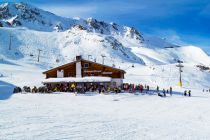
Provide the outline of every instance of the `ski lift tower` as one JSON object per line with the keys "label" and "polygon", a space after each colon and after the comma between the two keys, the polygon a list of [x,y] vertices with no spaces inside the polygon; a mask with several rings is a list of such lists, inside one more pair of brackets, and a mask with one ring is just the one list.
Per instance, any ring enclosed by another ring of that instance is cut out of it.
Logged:
{"label": "ski lift tower", "polygon": [[178,65],[176,65],[179,69],[179,85],[181,88],[183,84],[182,83],[182,77],[181,73],[183,72],[182,68],[184,67],[182,63],[184,62],[180,60],[176,61],[178,62]]}

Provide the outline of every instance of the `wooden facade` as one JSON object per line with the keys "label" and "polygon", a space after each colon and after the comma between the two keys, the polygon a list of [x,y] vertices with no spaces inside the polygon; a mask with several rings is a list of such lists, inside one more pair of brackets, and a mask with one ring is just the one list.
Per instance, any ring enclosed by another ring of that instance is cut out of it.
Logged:
{"label": "wooden facade", "polygon": [[105,77],[110,77],[114,79],[124,79],[124,77],[125,71],[120,69],[108,66],[94,62],[82,59],[81,57],[77,57],[76,61],[70,63],[54,68],[47,71],[43,72],[43,74],[46,74],[46,78],[58,78],[58,71],[62,71],[63,73],[63,77],[77,77],[77,63],[80,64],[81,68],[80,69],[81,73],[80,77],[96,76]]}

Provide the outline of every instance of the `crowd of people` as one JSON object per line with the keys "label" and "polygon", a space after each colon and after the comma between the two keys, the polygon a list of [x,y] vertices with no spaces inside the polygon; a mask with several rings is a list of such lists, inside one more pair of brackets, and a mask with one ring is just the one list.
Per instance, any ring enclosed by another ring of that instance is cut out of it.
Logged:
{"label": "crowd of people", "polygon": [[157,96],[166,97],[166,94],[170,94],[172,97],[173,90],[172,92],[172,87],[169,87],[169,89],[164,89],[161,91],[160,92],[160,87],[158,86],[157,85],[156,90],[153,86],[153,91],[150,86],[145,84],[145,85],[140,84],[136,85],[132,84],[124,84],[123,88],[124,86],[123,90],[126,91],[130,92],[131,93],[140,91],[138,92],[141,93],[156,93],[159,95]]}
{"label": "crowd of people", "polygon": [[184,92],[184,96],[188,96],[191,97],[191,90],[187,90],[189,91],[185,90]]}
{"label": "crowd of people", "polygon": [[[23,92],[26,93],[44,93],[63,92],[84,93],[88,92],[107,93],[123,93],[121,92],[129,93],[133,93],[152,94],[157,93],[158,96],[162,97],[166,97],[168,93],[171,97],[173,95],[173,91],[172,87],[170,87],[167,89],[163,88],[161,91],[159,86],[155,87],[157,88],[152,87],[152,89],[149,85],[135,84],[130,84],[126,83],[124,84],[120,87],[112,87],[107,85],[95,84],[88,84],[82,83],[84,84],[69,83],[65,83],[67,84],[58,84],[50,85],[52,84],[47,84],[44,86],[38,87],[34,86],[33,88],[26,86],[22,87],[24,88],[22,89],[19,87],[14,88],[14,92],[13,93]],[[186,89],[183,94],[183,96],[191,96],[191,90],[187,91]]]}
{"label": "crowd of people", "polygon": [[203,92],[210,92],[210,89],[203,89]]}
{"label": "crowd of people", "polygon": [[[73,83],[69,83],[65,84],[53,84],[55,85],[48,84],[44,85],[46,86],[37,87],[35,86],[31,88],[32,87],[24,86],[23,89],[19,92],[32,93],[46,93],[61,92],[65,92],[82,93],[90,92],[105,93],[109,93],[111,92],[118,93],[122,92],[122,89],[119,87],[114,87],[106,86],[98,84],[94,84],[90,85],[82,84],[84,85]],[[16,89],[16,88],[20,89],[22,88],[16,87],[13,93],[18,93]]]}

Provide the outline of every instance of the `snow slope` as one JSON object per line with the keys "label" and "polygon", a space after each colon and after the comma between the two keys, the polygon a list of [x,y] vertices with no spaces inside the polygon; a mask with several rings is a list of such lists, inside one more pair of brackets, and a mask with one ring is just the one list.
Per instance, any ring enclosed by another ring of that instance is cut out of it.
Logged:
{"label": "snow slope", "polygon": [[[209,131],[210,122],[209,119],[210,114],[208,106],[210,97],[209,93],[201,93],[201,88],[210,89],[210,77],[209,70],[201,70],[195,65],[200,65],[210,67],[210,60],[208,55],[200,48],[193,46],[178,46],[157,37],[146,37],[134,28],[119,25],[115,23],[108,23],[91,18],[87,19],[72,19],[60,17],[48,12],[24,3],[5,3],[0,5],[0,115],[0,139],[37,139],[41,140],[50,139],[106,139],[104,140],[115,139],[125,140],[134,139],[201,139],[206,140],[210,138]],[[105,64],[108,65],[118,67],[126,71],[124,82],[139,84],[149,84],[151,89],[155,89],[158,84],[161,89],[168,89],[171,85],[176,94],[171,97],[161,98],[156,95],[135,95],[131,94],[107,95],[88,94],[75,96],[71,93],[61,94],[12,94],[14,86],[41,86],[44,79],[43,71],[74,60],[76,55],[82,55],[83,58],[88,59],[88,55],[91,55],[90,60],[101,63],[102,59],[101,55],[106,55]],[[177,66],[177,60],[182,60],[184,66],[182,75],[183,81],[183,88],[178,88],[179,72]],[[187,89],[191,89],[193,97],[184,97],[180,94]],[[38,55],[38,49],[42,50],[40,53],[40,61],[37,63]],[[11,35],[11,50],[9,50],[10,37]]]}
{"label": "snow slope", "polygon": [[8,100],[2,101],[0,103],[0,109],[1,115],[0,124],[0,139],[12,140],[15,139],[37,139],[41,140],[50,139],[68,139],[81,140],[88,139],[95,140],[99,139],[104,140],[149,140],[147,139],[154,140],[158,139],[165,140],[171,139],[194,140],[200,139],[204,140],[208,140],[210,137],[209,131],[210,127],[210,119],[209,121],[210,112],[208,107],[210,104],[210,97],[209,93],[192,92],[193,97],[185,97],[178,95],[174,95],[171,97],[161,98],[156,95],[152,96],[148,95],[118,94],[120,95],[102,95],[90,94],[74,96],[72,93],[64,94],[16,94]]}
{"label": "snow slope", "polygon": [[[108,23],[91,18],[85,20],[83,19],[73,19],[60,17],[48,12],[24,3],[6,3],[0,5],[0,21],[3,27],[0,27],[0,74],[6,75],[0,78],[0,80],[17,86],[30,85],[40,85],[44,77],[41,72],[51,68],[74,60],[76,55],[82,55],[83,58],[88,59],[88,54],[91,55],[89,59],[101,63],[102,59],[101,55],[106,55],[105,64],[108,65],[123,69],[127,72],[125,82],[149,84],[156,86],[157,84],[163,87],[170,86],[177,86],[178,80],[178,69],[176,68],[177,60],[182,60],[184,64],[183,80],[186,87],[200,88],[202,87],[209,88],[210,78],[209,71],[202,71],[195,66],[198,65],[210,66],[210,57],[201,49],[194,46],[177,46],[157,37],[146,37],[134,28],[120,25],[113,23]],[[40,53],[40,61],[37,63],[38,55],[38,49],[42,50]],[[11,49],[9,51],[10,37],[11,35]],[[60,26],[56,26],[58,22]],[[33,83],[31,79],[35,80]]]}

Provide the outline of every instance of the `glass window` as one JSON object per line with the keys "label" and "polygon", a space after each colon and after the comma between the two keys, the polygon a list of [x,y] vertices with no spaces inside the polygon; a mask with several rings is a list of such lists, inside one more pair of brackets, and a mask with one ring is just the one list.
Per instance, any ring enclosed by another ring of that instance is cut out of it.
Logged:
{"label": "glass window", "polygon": [[84,66],[84,68],[89,68],[89,64],[87,63],[85,63]]}

